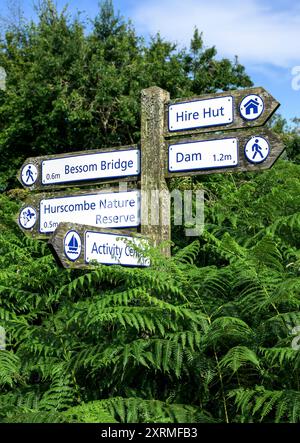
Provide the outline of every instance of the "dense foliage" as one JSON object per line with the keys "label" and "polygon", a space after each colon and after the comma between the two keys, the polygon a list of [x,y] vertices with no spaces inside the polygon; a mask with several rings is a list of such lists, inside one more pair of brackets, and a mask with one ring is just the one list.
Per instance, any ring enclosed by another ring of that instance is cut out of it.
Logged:
{"label": "dense foliage", "polygon": [[[253,174],[221,174],[189,180],[193,187],[205,190],[205,230],[199,238],[185,238],[181,227],[173,227],[173,256],[168,260],[152,249],[152,266],[147,269],[100,266],[91,272],[59,269],[45,242],[25,238],[13,220],[20,206],[21,190],[11,188],[15,169],[26,156],[131,142],[138,139],[139,90],[154,83],[169,90],[175,96],[248,85],[250,81],[239,64],[227,60],[215,61],[215,48],[204,49],[201,37],[196,30],[190,52],[176,51],[174,46],[155,37],[149,46],[136,37],[132,27],[115,18],[108,2],[102,8],[91,33],[86,37],[79,22],[68,23],[64,15],[58,16],[51,4],[42,10],[40,23],[7,35],[0,56],[9,74],[7,93],[0,92],[0,128],[1,180],[4,191],[0,196],[0,321],[6,332],[6,349],[0,350],[0,422],[300,422],[299,350],[291,344],[300,342],[293,332],[300,323],[300,236],[300,164],[282,159],[268,172]],[[185,188],[186,180],[174,180],[170,186]],[[277,132],[284,131],[277,120]],[[292,133],[285,140],[292,141]]]}
{"label": "dense foliage", "polygon": [[[0,352],[0,381],[3,390],[0,396],[0,413],[3,421],[69,420],[90,421],[261,421],[299,421],[299,351],[292,348],[292,328],[300,322],[299,305],[299,203],[300,196],[299,166],[282,160],[276,167],[266,173],[253,176],[220,176],[218,182],[205,183],[207,198],[206,229],[201,239],[181,248],[168,260],[155,255],[150,269],[137,269],[101,266],[93,272],[59,270],[45,243],[25,239],[16,227],[11,226],[11,214],[17,211],[17,205],[7,197],[1,196],[2,231],[0,237],[1,263],[0,281],[1,299],[1,318],[7,332],[7,350]],[[219,197],[214,196],[216,187]]]}

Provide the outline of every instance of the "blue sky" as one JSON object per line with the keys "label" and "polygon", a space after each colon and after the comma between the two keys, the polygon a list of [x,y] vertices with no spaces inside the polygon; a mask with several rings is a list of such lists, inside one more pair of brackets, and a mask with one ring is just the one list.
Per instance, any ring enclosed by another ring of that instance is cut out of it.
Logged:
{"label": "blue sky", "polygon": [[[203,33],[204,43],[208,46],[215,45],[218,51],[218,56],[233,59],[236,54],[256,86],[262,86],[270,92],[281,104],[279,111],[285,118],[289,119],[295,116],[300,117],[299,101],[300,100],[300,2],[295,0],[155,0],[114,0],[115,9],[126,19],[131,19],[138,34],[147,38],[159,31],[166,39],[177,42],[179,46],[188,46],[195,26]],[[60,10],[67,2],[70,12],[82,11],[84,16],[93,18],[98,10],[98,0],[57,0],[56,4]],[[33,0],[20,0],[22,7],[27,18],[34,18]],[[0,0],[0,13],[3,17],[6,13],[9,0]]]}

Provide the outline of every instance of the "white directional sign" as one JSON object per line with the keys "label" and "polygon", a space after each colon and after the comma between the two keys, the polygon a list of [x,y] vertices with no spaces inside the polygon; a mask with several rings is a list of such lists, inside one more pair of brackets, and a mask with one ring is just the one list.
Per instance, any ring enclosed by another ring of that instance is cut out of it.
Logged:
{"label": "white directional sign", "polygon": [[168,121],[168,128],[170,132],[190,129],[204,127],[231,124],[234,118],[233,97],[228,95],[228,96],[178,103],[173,104],[169,106]]}
{"label": "white directional sign", "polygon": [[184,137],[176,139],[176,143],[167,142],[166,147],[168,154],[168,161],[166,165],[166,177],[202,175],[227,172],[235,173],[243,171],[255,171],[270,168],[281,154],[284,148],[281,138],[267,128],[261,128],[257,134],[257,128],[252,128],[247,130],[227,132],[227,131],[219,135],[217,140],[213,134],[204,134],[190,138]]}
{"label": "white directional sign", "polygon": [[140,151],[137,149],[129,149],[127,150],[121,150],[106,152],[101,152],[90,154],[85,154],[73,156],[68,156],[45,160],[42,163],[42,185],[89,180],[113,178],[138,175],[140,172]]}
{"label": "white directional sign", "polygon": [[140,251],[133,247],[133,244],[140,248],[142,247],[141,240],[127,236],[116,234],[105,234],[100,232],[88,231],[85,234],[85,262],[89,263],[94,260],[99,263],[106,264],[117,264],[129,266],[150,266],[150,260],[142,255]]}
{"label": "white directional sign", "polygon": [[170,172],[217,168],[238,166],[238,138],[225,138],[222,139],[199,141],[175,144],[169,144],[169,170]]}
{"label": "white directional sign", "polygon": [[61,222],[70,222],[108,228],[137,227],[140,223],[140,191],[129,191],[127,192],[116,192],[92,194],[84,194],[44,199],[40,201],[39,210],[39,232],[45,234],[53,232]]}
{"label": "white directional sign", "polygon": [[277,109],[279,105],[278,101],[263,88],[259,87],[254,88],[240,89],[224,92],[219,92],[187,98],[177,99],[173,101],[168,101],[165,106],[165,116],[164,133],[166,137],[179,136],[179,133],[192,134],[205,133],[219,131],[263,126]]}
{"label": "white directional sign", "polygon": [[[86,191],[69,191],[47,194],[43,193],[30,195],[16,217],[17,222],[26,235],[43,239],[50,236],[57,228],[60,223],[70,223],[90,226],[99,228],[114,229],[130,228],[129,232],[136,231],[141,222],[141,191],[131,187],[126,191],[127,187],[119,187],[105,188]],[[73,256],[72,252],[69,253]]]}
{"label": "white directional sign", "polygon": [[62,222],[57,228],[50,238],[48,243],[56,255],[62,265],[66,268],[89,268],[98,264],[130,266],[150,266],[150,260],[148,251],[149,243],[148,239],[140,235],[128,230],[113,230],[80,224]]}

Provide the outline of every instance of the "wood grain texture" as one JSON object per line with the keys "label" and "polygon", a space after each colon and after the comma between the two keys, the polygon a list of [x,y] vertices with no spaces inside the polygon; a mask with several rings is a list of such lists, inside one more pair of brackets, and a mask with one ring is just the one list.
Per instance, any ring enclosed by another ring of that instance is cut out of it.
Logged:
{"label": "wood grain texture", "polygon": [[[141,98],[141,189],[142,193],[141,204],[141,233],[152,240],[156,246],[165,241],[170,241],[170,203],[169,192],[165,178],[165,171],[166,159],[164,145],[165,145],[164,132],[164,120],[165,104],[169,99],[169,93],[158,87],[152,87],[142,91]],[[159,208],[157,208],[157,221],[153,215],[155,211],[155,206],[151,201],[155,194],[156,190],[159,194]],[[166,246],[162,251],[166,256],[170,256],[170,247]]]}
{"label": "wood grain texture", "polygon": [[[181,98],[170,101],[165,105],[165,116],[164,133],[165,137],[172,137],[219,131],[229,131],[234,129],[243,128],[247,129],[248,128],[264,125],[269,119],[280,105],[281,104],[262,87],[257,87],[255,88],[250,88],[246,89],[209,94],[185,98]],[[204,127],[179,131],[170,132],[168,128],[168,119],[169,107],[177,103],[186,102],[192,102],[194,101],[220,97],[225,97],[228,96],[232,96],[234,108],[233,117],[233,122],[230,124],[215,126]],[[256,94],[262,97],[264,101],[264,110],[260,116],[260,117],[255,120],[246,120],[240,115],[239,106],[244,97],[251,94]]]}
{"label": "wood grain texture", "polygon": [[[251,128],[253,129],[221,133],[222,134],[206,134],[195,136],[181,138],[166,142],[165,149],[167,159],[169,145],[174,144],[186,143],[198,141],[211,140],[219,140],[234,137],[238,138],[238,165],[233,167],[226,167],[209,169],[173,172],[169,172],[167,163],[165,175],[169,178],[184,176],[204,175],[211,174],[231,172],[231,173],[244,172],[253,172],[267,169],[272,167],[272,166],[285,149],[282,141],[279,135],[266,128]],[[269,142],[270,148],[269,156],[261,163],[255,164],[248,161],[244,153],[245,144],[253,137],[264,137]]]}

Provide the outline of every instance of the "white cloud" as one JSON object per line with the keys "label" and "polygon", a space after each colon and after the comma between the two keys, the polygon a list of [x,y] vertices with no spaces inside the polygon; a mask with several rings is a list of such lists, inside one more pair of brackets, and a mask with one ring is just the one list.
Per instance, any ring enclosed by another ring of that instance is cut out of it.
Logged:
{"label": "white cloud", "polygon": [[300,52],[299,48],[300,34],[300,8],[296,5],[284,9],[274,8],[272,4],[257,0],[150,0],[143,0],[136,3],[131,12],[131,16],[139,32],[154,34],[159,31],[162,36],[183,46],[189,46],[195,25],[204,35],[204,44],[208,46],[215,45],[219,54],[232,58],[234,55],[238,55],[242,63],[268,63],[283,67],[291,66],[300,62]]}

